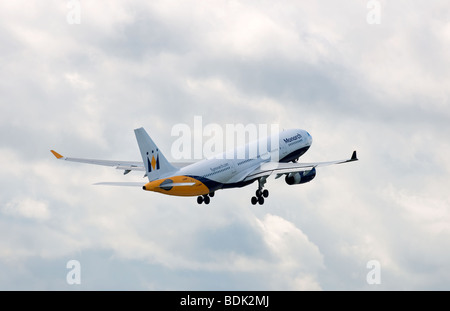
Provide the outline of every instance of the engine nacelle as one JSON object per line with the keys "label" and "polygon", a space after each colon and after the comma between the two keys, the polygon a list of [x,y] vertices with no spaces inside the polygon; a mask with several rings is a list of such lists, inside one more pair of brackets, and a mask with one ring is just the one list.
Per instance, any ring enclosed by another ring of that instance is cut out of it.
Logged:
{"label": "engine nacelle", "polygon": [[297,173],[288,173],[290,174],[286,175],[285,180],[288,185],[299,184],[300,184],[301,180],[301,176],[299,172],[295,172]]}
{"label": "engine nacelle", "polygon": [[286,175],[285,180],[288,185],[301,184],[309,182],[313,179],[314,179],[316,175],[316,171],[314,167],[312,170],[306,171],[297,172]]}

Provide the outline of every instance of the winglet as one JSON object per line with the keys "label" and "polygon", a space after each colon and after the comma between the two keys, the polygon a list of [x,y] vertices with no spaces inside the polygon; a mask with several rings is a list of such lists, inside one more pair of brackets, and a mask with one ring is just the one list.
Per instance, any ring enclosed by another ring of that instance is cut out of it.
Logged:
{"label": "winglet", "polygon": [[350,160],[353,161],[357,161],[358,160],[356,150],[355,151],[354,150]]}
{"label": "winglet", "polygon": [[51,151],[56,158],[58,159],[62,159],[64,157],[62,155],[53,150],[51,150]]}

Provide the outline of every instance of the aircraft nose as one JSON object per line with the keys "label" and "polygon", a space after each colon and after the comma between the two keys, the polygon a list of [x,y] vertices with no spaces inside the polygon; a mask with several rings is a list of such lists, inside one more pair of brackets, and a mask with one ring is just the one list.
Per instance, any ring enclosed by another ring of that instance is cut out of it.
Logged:
{"label": "aircraft nose", "polygon": [[312,136],[308,133],[310,132],[305,131],[306,138],[308,142],[309,145],[313,144],[312,143]]}

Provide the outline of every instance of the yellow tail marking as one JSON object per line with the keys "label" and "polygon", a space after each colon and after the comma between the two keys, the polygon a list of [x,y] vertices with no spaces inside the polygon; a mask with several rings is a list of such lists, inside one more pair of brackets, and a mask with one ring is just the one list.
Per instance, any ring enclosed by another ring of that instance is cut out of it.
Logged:
{"label": "yellow tail marking", "polygon": [[153,171],[155,169],[156,165],[156,161],[154,156],[152,156],[151,167],[152,165]]}

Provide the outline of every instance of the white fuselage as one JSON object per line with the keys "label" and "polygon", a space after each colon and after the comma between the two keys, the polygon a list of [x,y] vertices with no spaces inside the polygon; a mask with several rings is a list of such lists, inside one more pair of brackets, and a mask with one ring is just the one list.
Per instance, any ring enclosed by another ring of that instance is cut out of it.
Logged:
{"label": "white fuselage", "polygon": [[290,129],[269,137],[264,138],[235,149],[195,163],[176,171],[149,182],[144,187],[145,190],[158,192],[170,195],[187,196],[205,195],[220,189],[239,187],[247,185],[255,181],[253,180],[245,180],[245,176],[259,167],[262,163],[271,161],[280,162],[289,162],[297,159],[308,150],[312,143],[312,137],[307,131],[299,129]]}
{"label": "white fuselage", "polygon": [[308,150],[312,143],[312,137],[307,131],[299,129],[293,129],[284,131],[278,134],[268,137],[259,140],[237,148],[229,152],[225,152],[208,159],[205,159],[181,169],[178,173],[179,175],[194,176],[197,178],[205,179],[222,184],[231,184],[238,183],[245,176],[263,163],[271,161],[280,162],[288,162],[297,159]]}

